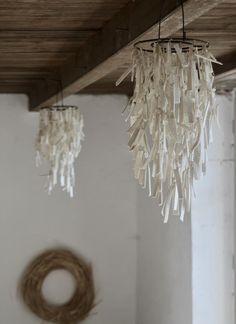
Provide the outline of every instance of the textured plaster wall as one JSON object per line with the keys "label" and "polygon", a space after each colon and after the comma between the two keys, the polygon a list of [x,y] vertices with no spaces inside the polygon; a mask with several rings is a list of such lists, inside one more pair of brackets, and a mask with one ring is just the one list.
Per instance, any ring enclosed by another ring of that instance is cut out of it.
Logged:
{"label": "textured plaster wall", "polygon": [[[50,197],[44,192],[45,177],[41,176],[43,172],[36,169],[34,143],[38,122],[38,114],[27,112],[27,98],[22,95],[0,95],[0,236],[0,254],[1,258],[0,277],[0,324],[31,324],[40,322],[21,306],[17,294],[17,287],[20,276],[27,263],[43,249],[59,245],[65,245],[72,248],[85,255],[93,264],[99,303],[94,312],[96,314],[84,322],[90,324],[135,324],[136,304],[136,197],[135,183],[132,174],[132,160],[126,146],[126,127],[121,115],[122,108],[126,103],[126,97],[120,96],[73,96],[66,101],[71,104],[78,104],[84,114],[86,139],[76,169],[77,188],[75,198],[71,199],[64,193],[57,189]],[[60,288],[56,287],[58,294],[64,294],[65,284],[61,284]]]}
{"label": "textured plaster wall", "polygon": [[234,177],[235,160],[234,155],[234,137],[233,130],[234,110],[233,101],[224,96],[218,96],[220,128],[215,126],[213,130],[214,140],[209,149],[209,158],[207,171],[207,175],[195,184],[196,195],[196,199],[193,200],[192,217],[193,259],[193,324],[234,324],[233,314],[234,298],[233,294],[234,286],[233,258],[234,248],[234,220],[235,216],[234,201],[235,184]]}

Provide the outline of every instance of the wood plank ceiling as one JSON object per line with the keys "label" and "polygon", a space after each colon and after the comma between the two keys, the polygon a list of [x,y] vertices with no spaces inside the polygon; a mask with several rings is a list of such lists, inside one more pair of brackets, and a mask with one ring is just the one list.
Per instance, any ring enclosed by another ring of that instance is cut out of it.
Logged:
{"label": "wood plank ceiling", "polygon": [[[62,67],[69,62],[76,62],[79,58],[76,52],[92,37],[98,34],[107,23],[129,4],[130,0],[19,0],[0,0],[0,92],[26,93],[30,96],[40,89],[41,84],[48,86],[60,79]],[[195,20],[187,24],[187,32],[189,37],[204,39],[210,41],[212,51],[224,64],[224,68],[216,67],[216,74],[235,68],[236,40],[236,1],[232,0],[216,1],[216,6]],[[114,83],[130,62],[131,46],[126,52],[122,60],[113,65],[113,69],[80,92],[85,93],[124,93],[131,94],[132,84],[127,79],[118,89]],[[136,0],[136,3],[147,2],[146,0]],[[122,38],[122,28],[120,32]]]}
{"label": "wood plank ceiling", "polygon": [[53,83],[53,79],[58,79],[58,68],[69,59],[74,60],[78,49],[87,39],[100,30],[103,25],[125,5],[129,0],[63,0],[0,0],[0,92],[19,92],[30,93],[35,84],[40,80],[46,80]]}
{"label": "wood plank ceiling", "polygon": [[[215,74],[217,75],[225,72],[226,71],[234,70],[234,73],[231,73],[229,82],[227,82],[227,78],[224,76],[225,83],[216,83],[221,87],[225,89],[229,84],[229,90],[232,90],[232,84],[236,84],[236,73],[234,69],[236,69],[236,0],[225,0],[214,8],[208,11],[203,15],[186,26],[186,30],[188,38],[195,38],[204,40],[209,42],[211,51],[219,61],[223,63],[223,66],[218,65],[214,65]],[[92,93],[93,91],[105,93],[106,91],[113,92],[125,92],[130,95],[133,88],[131,83],[128,79],[118,88],[114,87],[114,83],[124,71],[128,63],[130,63],[130,53],[128,53],[124,65],[104,77],[95,83],[81,91],[85,93]],[[181,37],[182,35],[181,31],[173,35],[175,37]],[[149,36],[155,36],[153,33]]]}

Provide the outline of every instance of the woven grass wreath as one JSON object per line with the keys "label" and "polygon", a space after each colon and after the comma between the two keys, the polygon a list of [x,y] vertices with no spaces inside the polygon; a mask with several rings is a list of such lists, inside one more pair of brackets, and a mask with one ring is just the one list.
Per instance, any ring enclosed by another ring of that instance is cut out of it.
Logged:
{"label": "woven grass wreath", "polygon": [[[21,285],[20,287],[23,300],[33,313],[42,319],[48,322],[62,324],[75,324],[80,322],[87,318],[90,312],[95,307],[95,293],[92,270],[91,266],[84,259],[68,250],[62,249],[56,249],[47,251],[38,256],[27,268],[22,278]],[[44,298],[42,292],[42,286],[45,279],[50,272],[61,269],[65,270],[69,272],[74,276],[76,283],[75,291],[71,299],[66,303],[62,305],[56,305],[48,303]]]}

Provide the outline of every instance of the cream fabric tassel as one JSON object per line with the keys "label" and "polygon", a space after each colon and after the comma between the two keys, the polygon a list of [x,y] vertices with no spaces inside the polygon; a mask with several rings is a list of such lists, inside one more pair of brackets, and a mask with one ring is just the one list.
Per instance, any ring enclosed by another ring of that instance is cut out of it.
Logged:
{"label": "cream fabric tassel", "polygon": [[81,150],[81,142],[84,138],[83,127],[83,117],[78,108],[73,106],[58,110],[53,108],[43,109],[40,110],[40,114],[39,131],[36,142],[36,148],[37,152],[36,159],[36,165],[39,166],[45,161],[49,163],[49,169],[47,187],[49,195],[53,189],[58,183],[72,198],[74,193],[75,179],[74,163]]}
{"label": "cream fabric tassel", "polygon": [[[183,52],[180,44],[173,44],[169,43],[163,45],[155,44],[152,53],[135,48],[133,54],[133,66],[127,71],[132,73],[135,81],[134,93],[128,105],[129,110],[127,119],[130,123],[128,145],[134,156],[134,173],[141,186],[149,188],[149,195],[158,198],[159,203],[162,207],[162,214],[166,223],[171,215],[178,215],[183,222],[185,212],[191,212],[191,199],[193,184],[193,179],[199,179],[206,170],[206,153],[211,137],[212,122],[215,118],[217,113],[217,106],[215,102],[215,90],[213,86],[213,75],[212,62],[218,63],[205,46],[199,53],[193,45],[188,52]],[[122,75],[118,83],[123,79]],[[126,71],[124,77],[128,76]]]}

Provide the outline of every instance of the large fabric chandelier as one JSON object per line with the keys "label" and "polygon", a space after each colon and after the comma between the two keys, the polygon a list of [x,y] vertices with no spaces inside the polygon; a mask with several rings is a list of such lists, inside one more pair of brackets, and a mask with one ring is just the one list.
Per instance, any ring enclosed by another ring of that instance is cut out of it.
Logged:
{"label": "large fabric chandelier", "polygon": [[144,188],[148,188],[149,196],[157,198],[162,209],[162,214],[166,223],[170,215],[178,215],[182,221],[186,212],[190,212],[193,183],[193,179],[198,179],[206,172],[207,148],[212,139],[212,122],[217,116],[217,106],[215,100],[215,90],[213,86],[213,75],[212,62],[218,63],[209,51],[207,42],[186,38],[184,27],[184,15],[182,2],[183,24],[183,38],[164,39],[160,37],[160,24],[158,39],[140,41],[134,45],[132,64],[131,68],[118,80],[117,85],[131,72],[132,81],[135,81],[134,93],[128,104],[128,113],[127,120],[130,124],[128,145],[134,156],[134,174],[140,185]]}
{"label": "large fabric chandelier", "polygon": [[36,142],[36,151],[37,149],[36,162],[37,166],[41,165],[43,161],[47,162],[49,170],[47,176],[48,180],[46,185],[49,194],[52,190],[58,183],[73,198],[75,181],[75,176],[74,163],[80,152],[81,148],[81,142],[84,138],[83,127],[83,118],[77,106],[69,106],[62,105],[58,106],[46,107],[40,110],[40,115],[39,130]]}

